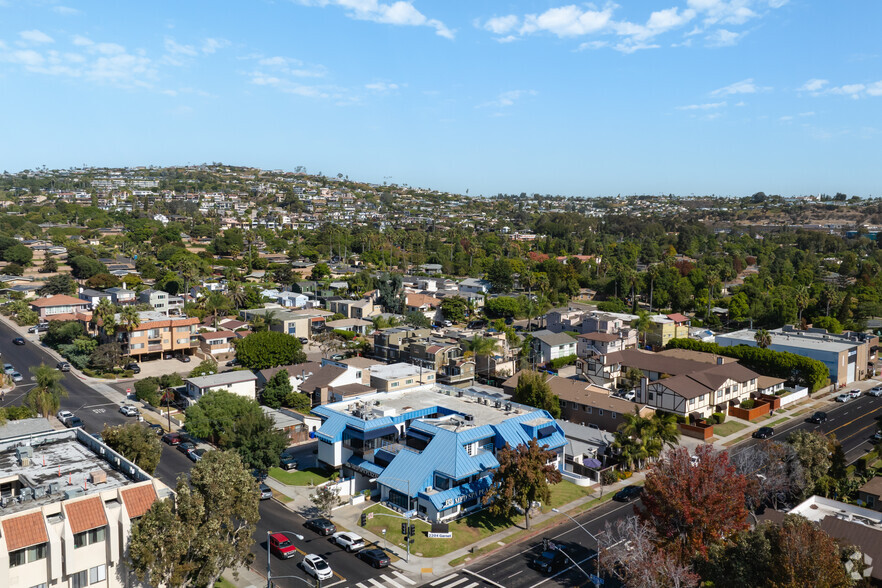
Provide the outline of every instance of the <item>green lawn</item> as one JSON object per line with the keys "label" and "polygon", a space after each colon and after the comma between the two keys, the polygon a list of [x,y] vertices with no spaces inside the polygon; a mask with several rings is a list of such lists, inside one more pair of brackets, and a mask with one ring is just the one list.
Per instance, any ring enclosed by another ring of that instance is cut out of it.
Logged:
{"label": "green lawn", "polygon": [[737,421],[732,420],[719,424],[715,424],[713,428],[714,435],[718,437],[725,437],[735,433],[747,427],[747,425]]}
{"label": "green lawn", "polygon": [[300,486],[315,485],[329,481],[329,472],[325,470],[316,468],[309,468],[305,470],[291,471],[286,471],[276,467],[269,470],[268,475],[278,481],[288,485]]}
{"label": "green lawn", "polygon": [[[432,526],[422,521],[415,521],[417,535],[411,547],[411,553],[420,554],[424,557],[437,557],[467,546],[516,524],[523,526],[523,516],[508,518],[491,515],[486,509],[458,520],[450,524],[449,529],[453,534],[452,539],[429,539],[426,534]],[[396,514],[382,505],[374,505],[363,512],[375,514],[374,518],[367,521],[367,529],[382,538],[382,529],[386,528],[386,540],[400,549],[405,550],[404,538],[400,531],[402,519],[382,515]],[[589,494],[590,490],[577,486],[569,481],[563,481],[551,487],[552,494],[550,502],[542,508],[546,512],[552,508],[557,508]]]}
{"label": "green lawn", "polygon": [[782,418],[777,420],[776,420],[769,423],[768,422],[766,426],[773,426],[787,421],[791,419],[787,418]]}
{"label": "green lawn", "polygon": [[230,582],[224,578],[221,578],[220,580],[216,582],[214,588],[235,588],[235,585]]}

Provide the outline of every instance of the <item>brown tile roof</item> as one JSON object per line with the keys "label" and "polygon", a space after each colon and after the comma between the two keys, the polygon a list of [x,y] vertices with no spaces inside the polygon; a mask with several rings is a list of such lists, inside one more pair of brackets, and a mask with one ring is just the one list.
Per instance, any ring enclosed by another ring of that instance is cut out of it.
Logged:
{"label": "brown tile roof", "polygon": [[656,352],[657,355],[679,359],[694,361],[710,364],[717,364],[721,361],[724,363],[732,363],[738,360],[734,358],[698,351],[683,349],[672,348],[663,350]]}
{"label": "brown tile roof", "polygon": [[874,495],[878,496],[882,496],[882,476],[875,476],[858,489],[859,492],[863,492]]}
{"label": "brown tile roof", "polygon": [[586,382],[566,378],[554,377],[548,382],[553,393],[563,400],[597,408],[616,412],[622,414],[634,412],[635,408],[641,410],[641,415],[646,406],[612,396],[611,397],[608,390],[591,385]]}
{"label": "brown tile roof", "polygon": [[2,524],[3,534],[5,538],[8,551],[12,551],[39,544],[48,542],[48,537],[43,516],[41,512],[37,512],[3,520]]}
{"label": "brown tile roof", "polygon": [[30,305],[35,307],[42,308],[58,306],[66,306],[70,305],[83,306],[88,306],[90,302],[66,295],[61,294],[59,295],[53,295],[31,301]]}
{"label": "brown tile roof", "polygon": [[440,300],[432,296],[421,294],[408,294],[406,298],[406,305],[409,307],[420,307],[425,306],[434,307],[440,304]]}
{"label": "brown tile roof", "polygon": [[232,331],[215,331],[217,332],[200,333],[199,337],[205,340],[212,339],[222,339],[220,338],[232,339],[237,337],[236,333]]}
{"label": "brown tile roof", "polygon": [[345,397],[366,394],[376,392],[376,388],[357,383],[340,386],[336,386],[331,388],[332,391]]}
{"label": "brown tile roof", "polygon": [[99,496],[89,498],[66,504],[65,509],[70,525],[72,534],[78,533],[107,525],[107,520],[102,501]]}
{"label": "brown tile roof", "polygon": [[685,322],[689,322],[690,320],[689,318],[680,313],[673,313],[666,316],[670,319],[678,323]]}
{"label": "brown tile roof", "polygon": [[65,313],[49,315],[43,318],[47,321],[71,321],[78,320],[86,322],[90,321],[92,317],[92,312],[77,312],[75,313]]}
{"label": "brown tile roof", "polygon": [[147,484],[133,488],[125,489],[121,491],[122,498],[130,518],[136,518],[145,514],[150,508],[155,501],[157,497],[155,490],[152,484]]}
{"label": "brown tile roof", "polygon": [[592,340],[593,341],[610,342],[618,340],[620,338],[618,334],[599,332],[594,332],[585,334],[579,336],[580,339]]}
{"label": "brown tile roof", "polygon": [[303,392],[310,393],[317,389],[327,387],[339,376],[346,372],[346,368],[328,364],[321,368],[304,382],[300,385],[299,389]]}

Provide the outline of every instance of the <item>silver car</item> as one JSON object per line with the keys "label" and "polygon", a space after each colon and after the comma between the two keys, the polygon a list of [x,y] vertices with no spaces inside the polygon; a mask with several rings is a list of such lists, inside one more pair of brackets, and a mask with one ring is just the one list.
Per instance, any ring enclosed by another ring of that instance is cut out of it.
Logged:
{"label": "silver car", "polygon": [[11,375],[13,382],[18,383],[18,382],[22,382],[24,378],[23,378],[22,374],[16,371],[11,374]]}

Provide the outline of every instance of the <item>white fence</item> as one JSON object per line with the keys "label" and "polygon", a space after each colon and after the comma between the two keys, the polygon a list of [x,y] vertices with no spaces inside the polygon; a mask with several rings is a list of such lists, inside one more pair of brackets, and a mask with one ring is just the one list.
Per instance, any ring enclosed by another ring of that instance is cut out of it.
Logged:
{"label": "white fence", "polygon": [[791,393],[785,396],[781,397],[781,407],[783,407],[808,397],[808,388],[797,388]]}

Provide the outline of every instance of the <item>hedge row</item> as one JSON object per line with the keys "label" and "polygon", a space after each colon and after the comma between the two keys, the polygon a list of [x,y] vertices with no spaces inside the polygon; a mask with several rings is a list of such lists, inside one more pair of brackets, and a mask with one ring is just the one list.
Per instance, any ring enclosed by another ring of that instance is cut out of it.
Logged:
{"label": "hedge row", "polygon": [[763,375],[785,379],[807,387],[811,394],[826,385],[829,379],[829,369],[820,361],[787,352],[777,351],[744,345],[725,347],[715,344],[689,339],[672,339],[665,347],[705,352],[736,358],[743,365]]}

